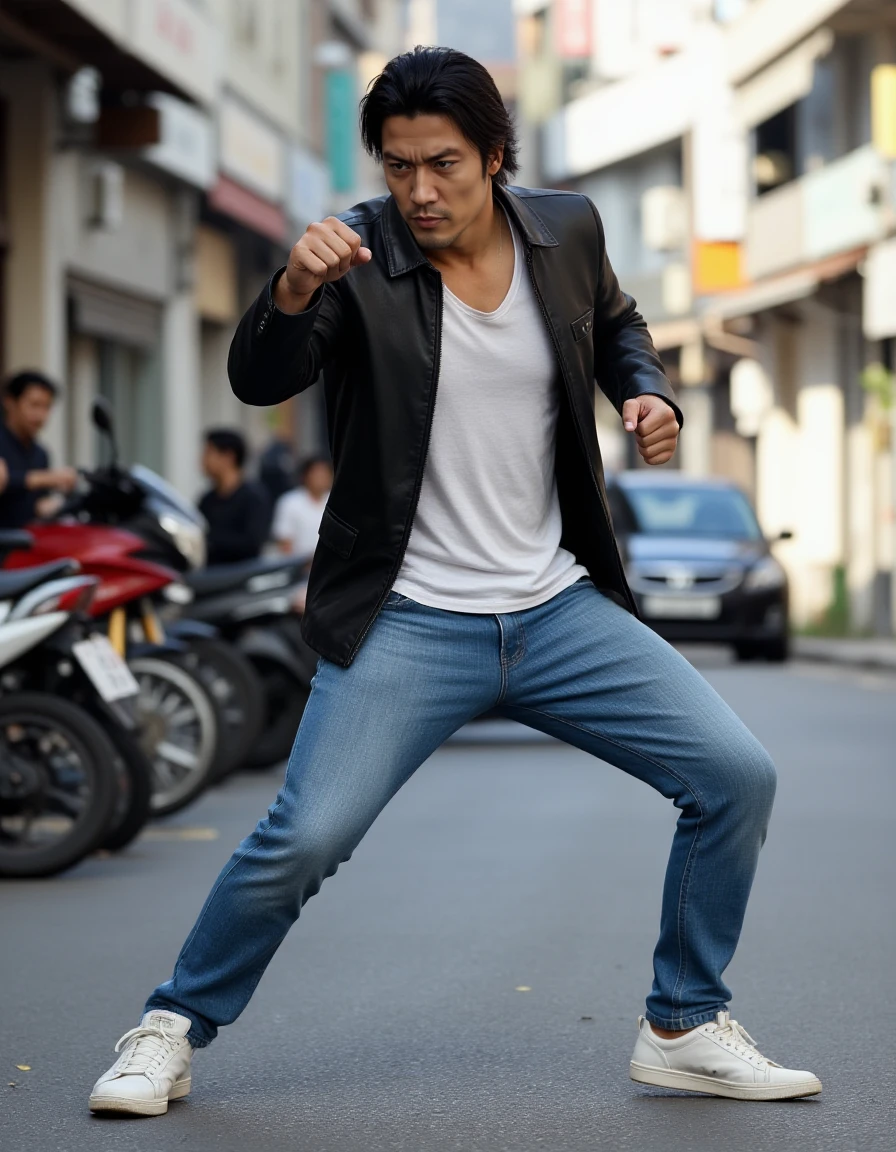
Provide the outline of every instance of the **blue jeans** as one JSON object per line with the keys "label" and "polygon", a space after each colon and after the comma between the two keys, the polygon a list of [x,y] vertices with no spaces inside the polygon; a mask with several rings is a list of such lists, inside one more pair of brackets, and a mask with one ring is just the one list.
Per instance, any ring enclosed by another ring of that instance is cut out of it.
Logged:
{"label": "blue jeans", "polygon": [[349,669],[321,660],[278,797],[266,815],[225,865],[179,955],[172,978],[153,992],[146,1007],[170,1009],[192,1019],[192,1045],[205,1046],[244,1010],[266,967],[305,903],[351,854],[382,809],[415,771],[459,727],[490,708],[570,743],[646,782],[680,808],[666,876],[648,1019],[664,1028],[685,1029],[711,1020],[731,996],[721,977],[735,950],[773,801],[777,774],[768,754],[693,667],[645,626],[583,579],[536,609],[501,615],[460,614],[426,607],[393,592]]}

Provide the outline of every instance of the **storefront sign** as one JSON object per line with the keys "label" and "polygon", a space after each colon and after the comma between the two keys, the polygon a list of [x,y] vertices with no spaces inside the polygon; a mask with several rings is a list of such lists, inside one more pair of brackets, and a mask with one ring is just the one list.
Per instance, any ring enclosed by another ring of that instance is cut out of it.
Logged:
{"label": "storefront sign", "polygon": [[167,94],[153,93],[147,102],[158,111],[159,119],[159,142],[140,153],[147,161],[197,187],[207,189],[214,183],[216,176],[216,165],[213,124],[209,117],[199,110]]}
{"label": "storefront sign", "polygon": [[350,191],[355,184],[356,126],[357,113],[356,80],[354,70],[338,68],[326,72],[325,85],[327,153],[331,174],[332,187],[335,192]]}
{"label": "storefront sign", "polygon": [[283,149],[280,136],[246,108],[228,96],[221,101],[219,117],[219,143],[221,168],[232,178],[274,203],[282,201],[284,189],[283,168]]}
{"label": "storefront sign", "polygon": [[555,7],[556,21],[557,49],[560,56],[565,59],[580,59],[589,58],[592,53],[592,35],[593,17],[591,0],[559,0]]}
{"label": "storefront sign", "polygon": [[218,30],[199,8],[185,0],[130,0],[128,24],[128,48],[137,58],[148,62],[158,71],[201,102],[212,104],[217,97],[221,72],[222,53]]}
{"label": "storefront sign", "polygon": [[306,225],[311,222],[322,220],[326,215],[330,185],[329,172],[325,163],[306,149],[301,147],[292,147],[288,155],[287,188],[287,204],[290,215],[299,224]]}

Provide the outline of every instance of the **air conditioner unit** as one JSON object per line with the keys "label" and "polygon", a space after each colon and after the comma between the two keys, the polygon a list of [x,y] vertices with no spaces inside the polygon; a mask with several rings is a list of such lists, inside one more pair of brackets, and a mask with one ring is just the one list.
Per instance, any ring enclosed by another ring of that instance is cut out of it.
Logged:
{"label": "air conditioner unit", "polygon": [[664,252],[680,250],[686,246],[687,236],[687,215],[684,189],[676,186],[655,186],[644,193],[641,200],[642,234],[643,243],[648,250]]}

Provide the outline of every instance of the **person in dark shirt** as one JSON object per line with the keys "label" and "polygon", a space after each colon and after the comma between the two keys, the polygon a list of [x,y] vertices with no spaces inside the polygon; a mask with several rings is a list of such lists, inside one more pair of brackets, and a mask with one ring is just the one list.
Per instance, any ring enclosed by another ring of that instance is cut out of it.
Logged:
{"label": "person in dark shirt", "polygon": [[267,538],[270,524],[270,508],[268,499],[259,485],[246,481],[243,469],[246,457],[246,443],[241,433],[227,429],[214,429],[206,432],[202,463],[203,471],[212,483],[212,488],[201,498],[199,506],[208,523],[207,543],[209,564],[225,564],[258,557]]}
{"label": "person in dark shirt", "polygon": [[31,370],[21,372],[8,379],[4,386],[2,396],[5,421],[0,426],[0,456],[4,463],[8,481],[0,494],[0,528],[22,528],[39,514],[42,500],[51,492],[70,492],[77,482],[77,472],[70,467],[51,468],[48,452],[37,441],[37,437],[47,422],[58,392],[57,386],[43,374]]}

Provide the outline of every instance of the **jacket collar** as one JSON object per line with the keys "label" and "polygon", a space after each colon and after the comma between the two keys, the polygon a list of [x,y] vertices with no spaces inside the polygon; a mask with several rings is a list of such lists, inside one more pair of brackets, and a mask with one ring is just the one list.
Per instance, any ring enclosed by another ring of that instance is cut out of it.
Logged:
{"label": "jacket collar", "polygon": [[[390,277],[396,277],[429,262],[417,244],[409,227],[402,216],[393,197],[389,196],[386,201],[382,215],[382,227]],[[495,186],[495,196],[506,210],[525,243],[530,247],[556,247],[558,242],[535,211],[528,204],[526,199],[512,190]]]}

